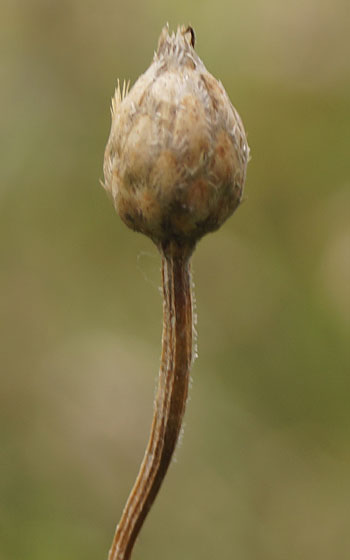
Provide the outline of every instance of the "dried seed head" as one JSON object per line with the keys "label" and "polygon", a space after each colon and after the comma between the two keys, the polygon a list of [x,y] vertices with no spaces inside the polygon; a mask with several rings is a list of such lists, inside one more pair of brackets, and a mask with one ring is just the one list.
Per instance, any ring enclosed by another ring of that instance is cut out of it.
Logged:
{"label": "dried seed head", "polygon": [[112,126],[105,153],[104,166],[105,188],[112,196],[117,211],[122,219],[130,228],[148,235],[159,246],[165,246],[173,240],[180,246],[186,245],[193,247],[198,239],[208,232],[216,230],[234,212],[241,200],[249,155],[249,149],[242,121],[230,101],[222,85],[206,69],[194,49],[195,36],[192,28],[179,27],[174,35],[165,27],[160,35],[157,52],[150,67],[136,82],[129,92],[125,83],[121,91],[119,84],[112,102]]}

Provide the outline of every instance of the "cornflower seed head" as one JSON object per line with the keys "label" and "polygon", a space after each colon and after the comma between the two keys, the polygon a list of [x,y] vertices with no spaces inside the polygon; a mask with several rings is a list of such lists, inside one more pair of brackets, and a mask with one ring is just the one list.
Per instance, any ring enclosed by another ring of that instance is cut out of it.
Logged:
{"label": "cornflower seed head", "polygon": [[111,194],[117,211],[124,222],[132,229],[146,234],[159,246],[165,247],[169,243],[174,241],[180,246],[194,247],[198,239],[208,232],[216,230],[234,211],[241,201],[249,155],[249,149],[242,121],[232,105],[224,88],[206,69],[194,49],[194,32],[192,28],[181,26],[171,35],[167,26],[162,30],[152,64],[128,92],[127,84],[120,88],[119,83],[112,101],[112,126],[105,153],[104,164],[105,189]]}

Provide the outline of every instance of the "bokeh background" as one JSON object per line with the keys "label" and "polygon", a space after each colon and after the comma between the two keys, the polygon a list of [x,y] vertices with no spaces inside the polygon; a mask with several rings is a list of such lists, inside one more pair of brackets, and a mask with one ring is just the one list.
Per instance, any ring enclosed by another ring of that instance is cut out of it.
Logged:
{"label": "bokeh background", "polygon": [[0,181],[0,339],[1,355],[0,560],[106,559],[116,523],[141,462],[150,424],[160,351],[161,322],[160,259],[150,241],[128,230],[119,220],[100,185],[103,154],[110,127],[109,103],[118,77],[134,80],[149,66],[163,24],[192,23],[197,33],[197,51],[209,70],[222,81],[244,121],[252,153],[244,203],[220,231],[201,240],[193,260],[198,318],[198,349],[183,441],[158,499],[135,548],[134,560],[148,559],[343,560],[350,558],[350,417],[349,332],[350,75],[348,2],[339,0],[161,1],[75,0],[2,0],[0,30],[0,124],[1,158]]}

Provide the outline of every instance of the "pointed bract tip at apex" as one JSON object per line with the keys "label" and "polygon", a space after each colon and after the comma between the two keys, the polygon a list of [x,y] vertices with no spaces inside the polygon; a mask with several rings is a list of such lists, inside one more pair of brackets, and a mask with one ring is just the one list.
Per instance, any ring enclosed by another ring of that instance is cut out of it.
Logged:
{"label": "pointed bract tip at apex", "polygon": [[183,48],[188,49],[193,49],[195,45],[195,33],[193,28],[189,25],[182,25],[177,27],[176,34],[173,30],[170,34],[168,22],[163,28],[159,37],[157,49],[155,53],[155,59],[162,55],[171,52],[172,48],[177,44],[181,44]]}
{"label": "pointed bract tip at apex", "polygon": [[129,91],[130,85],[130,80],[126,81],[124,78],[123,83],[121,88],[120,86],[120,81],[118,77],[117,82],[117,87],[115,88],[115,92],[113,98],[112,96],[111,105],[111,111],[112,117],[115,115],[119,105],[123,100],[125,98]]}

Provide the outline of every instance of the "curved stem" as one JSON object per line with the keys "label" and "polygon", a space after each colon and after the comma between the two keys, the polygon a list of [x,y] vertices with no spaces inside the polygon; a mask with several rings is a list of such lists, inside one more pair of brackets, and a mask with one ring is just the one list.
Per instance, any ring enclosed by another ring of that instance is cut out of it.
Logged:
{"label": "curved stem", "polygon": [[170,463],[180,432],[187,399],[189,376],[192,353],[192,305],[191,301],[190,250],[173,244],[160,247],[162,259],[163,319],[162,352],[157,393],[150,436],[144,457],[137,478],[129,496],[116,531],[109,555],[109,560],[129,560],[136,539],[146,517],[157,495]]}

